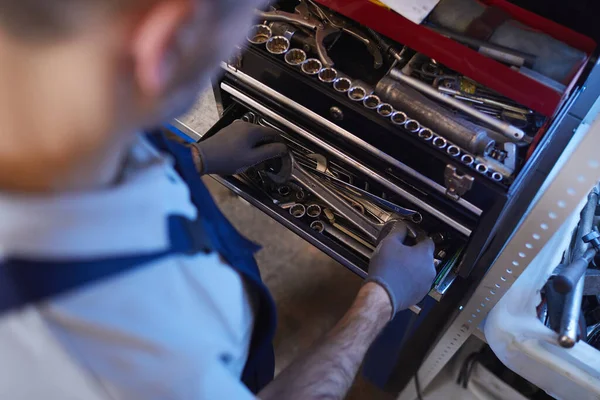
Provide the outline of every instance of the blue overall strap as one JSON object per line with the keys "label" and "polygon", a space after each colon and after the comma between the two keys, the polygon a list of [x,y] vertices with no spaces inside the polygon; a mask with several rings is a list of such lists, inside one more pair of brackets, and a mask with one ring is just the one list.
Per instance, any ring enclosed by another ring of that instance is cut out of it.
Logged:
{"label": "blue overall strap", "polygon": [[179,143],[167,139],[160,131],[147,136],[150,142],[159,150],[170,154],[175,160],[175,168],[190,189],[192,200],[198,211],[199,218],[203,223],[203,228],[208,236],[212,238],[213,249],[219,253],[229,264],[245,278],[245,282],[259,295],[260,301],[255,320],[255,327],[248,360],[242,379],[249,389],[256,393],[273,379],[274,369],[274,359],[272,343],[277,323],[276,318],[275,304],[267,288],[262,281],[258,267],[254,259],[254,253],[261,248],[242,236],[229,222],[216,205],[197,171],[189,148]]}
{"label": "blue overall strap", "polygon": [[[165,251],[139,256],[118,257],[87,261],[43,261],[15,259],[7,259],[0,263],[0,314],[22,307],[26,305],[43,301],[75,289],[79,289],[105,279],[149,265],[152,261],[175,254],[193,254],[210,251],[210,243],[206,237],[194,227],[195,223],[182,217],[174,216],[169,218],[169,227],[171,248]],[[195,236],[190,235],[190,231],[195,231]]]}

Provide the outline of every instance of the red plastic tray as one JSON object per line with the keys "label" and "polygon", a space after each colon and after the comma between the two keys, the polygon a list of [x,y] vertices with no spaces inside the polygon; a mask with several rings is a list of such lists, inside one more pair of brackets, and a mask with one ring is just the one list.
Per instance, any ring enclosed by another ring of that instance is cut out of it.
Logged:
{"label": "red plastic tray", "polygon": [[451,39],[445,37],[423,26],[415,24],[402,16],[386,8],[366,0],[315,0],[319,3],[415,50],[435,59],[450,68],[546,116],[552,116],[558,108],[583,70],[591,54],[596,47],[596,43],[591,39],[568,28],[502,0],[481,0],[482,3],[496,6],[503,9],[515,19],[532,28],[543,32],[569,45],[585,52],[589,56],[574,73],[564,93],[556,91],[526,76]]}

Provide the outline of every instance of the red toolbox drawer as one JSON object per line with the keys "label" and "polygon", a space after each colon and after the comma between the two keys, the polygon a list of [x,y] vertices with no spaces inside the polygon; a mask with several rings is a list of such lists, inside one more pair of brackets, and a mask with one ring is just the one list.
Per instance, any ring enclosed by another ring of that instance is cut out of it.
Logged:
{"label": "red toolbox drawer", "polygon": [[504,0],[483,0],[482,3],[500,8],[510,15],[514,19],[534,29],[545,33],[587,54],[587,57],[573,73],[568,82],[562,82],[566,87],[565,92],[559,92],[503,64],[485,56],[470,48],[437,33],[422,25],[418,25],[398,14],[369,0],[316,0],[321,4],[373,29],[386,36],[430,57],[476,81],[548,117],[553,116],[568,94],[582,72],[596,46],[593,40],[568,28],[523,9]]}

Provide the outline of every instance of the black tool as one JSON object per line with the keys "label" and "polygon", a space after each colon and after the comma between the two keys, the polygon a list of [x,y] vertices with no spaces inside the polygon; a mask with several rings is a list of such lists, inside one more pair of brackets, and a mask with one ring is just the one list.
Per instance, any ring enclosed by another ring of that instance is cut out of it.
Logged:
{"label": "black tool", "polygon": [[600,234],[595,230],[585,235],[584,235],[582,239],[584,243],[590,244],[591,246],[582,256],[574,260],[571,264],[564,268],[562,272],[553,279],[553,285],[555,290],[560,293],[565,294],[571,292],[585,273],[589,265],[593,260],[598,252],[600,252]]}

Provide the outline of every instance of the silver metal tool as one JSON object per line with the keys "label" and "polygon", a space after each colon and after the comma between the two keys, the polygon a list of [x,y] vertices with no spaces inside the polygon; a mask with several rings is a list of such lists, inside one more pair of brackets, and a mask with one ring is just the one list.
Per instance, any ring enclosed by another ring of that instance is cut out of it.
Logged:
{"label": "silver metal tool", "polygon": [[317,218],[321,216],[322,212],[322,210],[320,206],[316,204],[311,204],[307,206],[307,215],[312,218]]}
{"label": "silver metal tool", "polygon": [[600,249],[600,233],[593,231],[582,238],[585,243],[591,243],[591,248],[587,249],[581,257],[574,260],[568,265],[564,267],[560,274],[554,277],[553,282],[554,289],[559,293],[565,294],[572,291],[585,274],[590,264],[598,253]]}
{"label": "silver metal tool", "polygon": [[484,55],[501,62],[519,67],[524,66],[533,67],[537,59],[535,55],[523,52],[517,50],[476,39],[443,28],[427,24],[428,28],[442,35],[462,43],[473,48],[483,55]]}
{"label": "silver metal tool", "polygon": [[285,197],[290,195],[291,191],[292,190],[288,187],[290,186],[283,185],[278,188],[277,191],[280,195]]}
{"label": "silver metal tool", "polygon": [[361,243],[349,236],[345,233],[330,224],[323,221],[314,221],[311,225],[312,229],[320,233],[325,233],[354,251],[366,258],[369,259],[371,258],[373,251]]}
{"label": "silver metal tool", "polygon": [[367,93],[366,89],[361,86],[356,86],[351,87],[349,91],[348,92],[348,97],[353,101],[358,101],[362,102],[366,96],[368,94]]}
{"label": "silver metal tool", "polygon": [[378,96],[372,94],[367,96],[363,99],[363,104],[366,108],[371,109],[376,109],[381,103],[381,102]]}
{"label": "silver metal tool", "polygon": [[260,24],[262,25],[256,25],[252,27],[248,33],[247,38],[248,41],[253,44],[263,44],[267,42],[271,38],[272,34],[271,30],[268,26]]}
{"label": "silver metal tool", "polygon": [[276,183],[282,184],[290,180],[294,180],[306,188],[323,202],[328,205],[364,234],[370,240],[374,243],[376,243],[383,229],[384,225],[375,223],[349,205],[345,199],[318,179],[309,173],[297,164],[292,154],[287,154],[289,155],[281,159],[281,168],[276,172],[267,172],[267,175]]}
{"label": "silver metal tool", "polygon": [[284,57],[287,64],[294,66],[297,66],[302,64],[306,61],[307,57],[307,55],[304,51],[300,49],[295,48],[290,50],[289,50]]}
{"label": "silver metal tool", "polygon": [[375,93],[384,101],[388,101],[398,109],[406,113],[408,117],[417,120],[456,145],[471,153],[478,154],[486,154],[494,147],[495,141],[489,137],[488,132],[482,128],[464,121],[458,121],[455,115],[451,112],[413,88],[389,77],[383,77],[376,86]]}
{"label": "silver metal tool", "polygon": [[316,220],[318,221],[314,221],[310,224],[310,228],[315,231],[319,233],[323,233],[325,229],[325,224],[321,221]]}
{"label": "silver metal tool", "polygon": [[[558,341],[559,345],[566,348],[574,347],[579,339],[579,325],[585,280],[581,277],[574,289],[566,295],[560,326]],[[588,244],[581,240],[587,233],[591,231],[595,213],[598,204],[599,196],[595,188],[588,196],[588,201],[581,213],[581,219],[575,234],[575,241],[569,261],[572,262],[582,257],[588,249]]]}
{"label": "silver metal tool", "polygon": [[[392,69],[389,73],[390,77],[403,83],[437,100],[463,112],[491,127],[501,133],[507,138],[512,141],[519,141],[523,139],[525,134],[522,130],[504,121],[499,120],[477,110],[452,97],[445,95],[429,85],[411,76],[410,75],[410,69],[406,71],[397,69]],[[408,64],[405,68],[409,68]]]}
{"label": "silver metal tool", "polygon": [[326,172],[317,170],[317,173],[337,187],[338,189],[343,190],[357,199],[363,199],[375,204],[384,209],[390,211],[402,219],[405,219],[415,223],[421,223],[424,217],[417,211],[396,205],[396,204],[357,187],[334,177]]}
{"label": "silver metal tool", "polygon": [[374,58],[374,68],[379,70],[383,65],[383,58],[379,47],[375,41],[363,32],[352,25],[346,20],[332,12],[326,10],[311,0],[307,0],[307,3],[311,6],[310,8],[313,13],[317,14],[320,19],[325,23],[341,30],[364,44],[369,52]]}
{"label": "silver metal tool", "polygon": [[362,237],[345,226],[337,222],[335,215],[333,211],[329,209],[324,209],[323,214],[331,226],[332,226],[359,243],[373,251],[375,250],[375,246],[367,241]]}
{"label": "silver metal tool", "polygon": [[282,36],[273,36],[267,41],[266,48],[269,53],[278,55],[286,53],[290,48],[290,43],[288,39]]}
{"label": "silver metal tool", "polygon": [[336,69],[332,68],[323,68],[319,71],[318,75],[318,79],[322,82],[327,83],[332,83],[337,79],[338,75],[338,73]]}
{"label": "silver metal tool", "polygon": [[402,126],[406,124],[408,120],[408,119],[407,115],[403,112],[399,111],[395,111],[391,116],[391,121],[393,124]]}
{"label": "silver metal tool", "polygon": [[477,96],[464,93],[458,90],[453,89],[442,86],[438,86],[437,90],[444,94],[449,95],[461,100],[468,101],[475,104],[483,104],[488,105],[509,111],[524,115],[533,114],[533,111],[525,108],[515,106],[508,104],[492,99],[481,96]]}
{"label": "silver metal tool", "polygon": [[394,109],[393,106],[387,103],[382,103],[377,107],[377,111],[380,116],[385,117],[389,117],[394,113]]}
{"label": "silver metal tool", "polygon": [[376,43],[363,33],[349,24],[343,19],[332,13],[326,11],[313,2],[309,2],[301,0],[295,10],[295,14],[277,10],[265,12],[257,9],[256,14],[261,20],[283,22],[302,27],[314,32],[315,36],[317,51],[319,58],[325,67],[334,67],[334,62],[328,55],[324,43],[329,36],[342,32],[346,33],[355,38],[363,43],[374,58],[374,62],[375,68],[380,68],[383,64],[383,57]]}
{"label": "silver metal tool", "polygon": [[315,75],[319,73],[319,72],[322,68],[322,64],[319,60],[314,58],[309,58],[311,59],[308,59],[302,63],[301,68],[302,72],[303,72],[308,75]]}
{"label": "silver metal tool", "polygon": [[343,77],[339,77],[334,81],[333,86],[335,90],[341,93],[344,93],[349,91],[352,85],[352,82],[347,78]]}
{"label": "silver metal tool", "polygon": [[289,214],[296,218],[301,218],[305,216],[306,214],[306,207],[301,204],[297,203],[295,204],[289,208]]}

